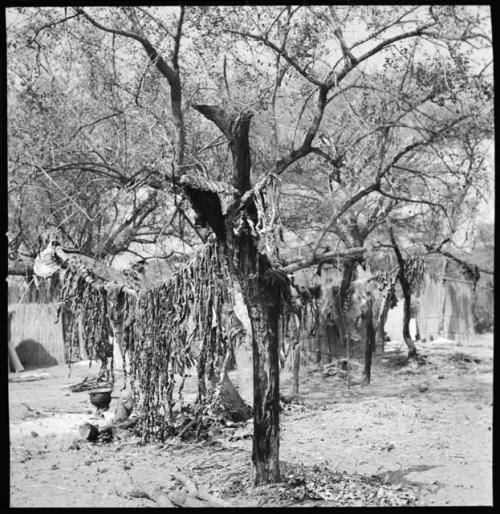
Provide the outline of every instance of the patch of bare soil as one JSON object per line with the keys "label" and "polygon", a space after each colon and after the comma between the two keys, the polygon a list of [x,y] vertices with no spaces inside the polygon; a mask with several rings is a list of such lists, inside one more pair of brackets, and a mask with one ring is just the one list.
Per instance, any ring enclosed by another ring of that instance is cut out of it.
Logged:
{"label": "patch of bare soil", "polygon": [[[141,445],[139,438],[128,431],[121,432],[114,441],[107,443],[89,443],[79,440],[78,426],[89,419],[93,412],[86,393],[70,393],[69,387],[90,373],[87,367],[74,365],[69,378],[65,366],[46,368],[33,380],[9,382],[10,445],[10,506],[15,507],[108,507],[207,506],[212,502],[237,506],[257,506],[492,505],[492,335],[476,337],[470,345],[442,350],[429,344],[419,347],[425,358],[418,364],[406,364],[400,354],[388,354],[374,363],[371,386],[361,386],[361,366],[354,365],[348,381],[345,374],[332,372],[333,366],[302,370],[299,397],[283,405],[281,431],[282,483],[259,488],[251,488],[251,422],[224,428],[209,441],[184,443],[173,440],[163,444]],[[285,377],[282,384],[283,395],[290,398],[291,382]],[[113,397],[109,413],[113,412],[117,399]],[[23,373],[11,376],[19,380]]]}

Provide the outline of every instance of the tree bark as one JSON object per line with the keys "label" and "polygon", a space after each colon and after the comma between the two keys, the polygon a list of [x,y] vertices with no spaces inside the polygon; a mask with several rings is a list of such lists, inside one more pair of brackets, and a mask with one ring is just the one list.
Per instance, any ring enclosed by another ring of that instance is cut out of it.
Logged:
{"label": "tree bark", "polygon": [[375,350],[376,354],[379,350],[381,354],[384,352],[385,342],[385,326],[390,308],[393,295],[394,295],[394,283],[397,277],[394,277],[390,282],[387,290],[382,301],[376,326]]}
{"label": "tree bark", "polygon": [[343,274],[338,295],[338,305],[340,324],[338,332],[341,339],[342,347],[346,357],[350,359],[350,347],[349,334],[346,328],[346,319],[345,319],[349,306],[351,294],[351,284],[355,276],[357,263],[357,259],[349,259],[344,263],[343,270]]}
{"label": "tree bark", "polygon": [[[253,369],[254,387],[254,431],[252,456],[254,485],[260,485],[280,480],[279,463],[279,329],[282,295],[288,291],[288,280],[285,274],[274,270],[269,260],[258,251],[256,238],[252,234],[247,218],[255,224],[256,218],[256,208],[251,202],[246,208],[244,213],[237,212],[238,200],[250,188],[250,149],[248,136],[252,114],[248,112],[242,112],[230,118],[219,106],[195,105],[193,107],[219,127],[229,141],[233,159],[233,170],[232,185],[238,191],[233,208],[229,208],[224,220],[226,227],[225,231],[218,230],[218,221],[210,219],[209,212],[205,213],[201,204],[194,205],[207,220],[218,237],[219,249],[227,259],[232,273],[237,277],[248,312],[252,328]],[[240,215],[243,223],[237,233],[234,232],[235,217]]]}
{"label": "tree bark", "polygon": [[[180,77],[178,68],[174,70],[174,75],[170,81],[169,79],[171,101],[172,115],[175,128],[175,140],[176,162],[179,167],[183,166],[184,162],[185,136],[185,132],[182,108],[182,93]],[[176,174],[179,174],[179,170],[176,170]]]}
{"label": "tree bark", "polygon": [[322,356],[321,353],[321,339],[320,320],[321,322],[320,309],[316,307],[315,312],[315,323],[316,331],[314,335],[314,341],[316,345],[316,364],[320,364]]}
{"label": "tree bark", "polygon": [[252,457],[254,486],[279,481],[280,477],[279,462],[279,326],[281,303],[281,288],[279,283],[272,283],[272,277],[276,277],[267,258],[259,254],[252,236],[248,232],[239,237],[239,249],[236,256],[231,259],[247,306],[252,329],[254,396],[254,432]]}
{"label": "tree bark", "polygon": [[366,384],[370,384],[371,376],[372,355],[374,350],[375,342],[375,332],[373,324],[373,299],[371,294],[367,294],[366,307],[366,312],[364,313],[365,333],[365,365],[363,375],[363,382]]}
{"label": "tree bark", "polygon": [[292,354],[293,364],[293,394],[299,394],[299,383],[300,365],[301,355],[300,346],[300,342],[297,342],[294,347]]}
{"label": "tree bark", "polygon": [[400,281],[402,286],[403,292],[404,303],[403,318],[403,338],[409,350],[408,355],[408,359],[417,358],[417,349],[414,343],[411,338],[409,327],[411,316],[411,292],[408,284],[406,280],[402,282]]}
{"label": "tree bark", "polygon": [[402,288],[404,301],[403,324],[403,338],[409,350],[408,355],[408,359],[417,358],[417,349],[410,336],[409,325],[411,317],[411,285],[408,280],[405,273],[405,261],[395,238],[394,232],[391,226],[389,232],[392,244],[397,258],[399,269],[397,276]]}
{"label": "tree bark", "polygon": [[[350,288],[355,272],[357,263],[357,259],[350,259],[344,262],[342,279],[339,288],[333,288],[332,302],[333,317],[338,335],[340,340],[340,345],[343,358],[348,355],[348,339],[349,335],[346,329],[345,316],[347,311],[351,293]],[[331,361],[334,350],[330,341],[329,348],[329,355],[328,362],[332,362]]]}

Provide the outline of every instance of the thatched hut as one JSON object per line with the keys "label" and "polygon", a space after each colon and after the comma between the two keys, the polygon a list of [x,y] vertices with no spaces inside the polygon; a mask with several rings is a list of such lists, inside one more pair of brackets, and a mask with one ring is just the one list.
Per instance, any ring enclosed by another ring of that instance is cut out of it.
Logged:
{"label": "thatched hut", "polygon": [[[441,255],[428,259],[427,272],[420,286],[413,296],[413,314],[410,326],[410,333],[413,339],[432,341],[438,338],[446,338],[461,344],[467,341],[474,333],[472,310],[474,295],[474,283],[465,279],[459,266]],[[402,341],[402,302],[398,302],[397,306],[389,312],[386,327],[386,331],[390,339]]]}
{"label": "thatched hut", "polygon": [[11,342],[23,366],[28,369],[49,366],[65,362],[63,329],[61,323],[57,323],[57,315],[59,287],[59,278],[57,275],[45,280],[35,281],[32,276],[21,277],[12,275],[7,278],[8,288],[8,301],[9,309],[15,310],[15,314],[12,318],[10,326],[11,332]]}

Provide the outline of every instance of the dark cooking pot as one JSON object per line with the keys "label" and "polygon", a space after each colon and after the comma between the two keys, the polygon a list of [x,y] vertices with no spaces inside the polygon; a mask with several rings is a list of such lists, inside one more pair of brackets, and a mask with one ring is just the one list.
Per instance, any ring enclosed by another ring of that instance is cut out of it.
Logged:
{"label": "dark cooking pot", "polygon": [[91,405],[92,404],[98,409],[107,410],[111,401],[111,395],[112,391],[108,389],[97,389],[89,392]]}

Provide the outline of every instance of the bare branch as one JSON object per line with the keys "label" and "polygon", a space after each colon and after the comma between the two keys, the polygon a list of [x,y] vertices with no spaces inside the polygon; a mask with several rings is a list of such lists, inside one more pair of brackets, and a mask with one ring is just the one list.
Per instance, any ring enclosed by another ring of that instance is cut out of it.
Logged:
{"label": "bare branch", "polygon": [[339,158],[335,159],[329,155],[327,153],[316,147],[311,147],[310,152],[319,155],[335,168],[335,174],[333,178],[336,182],[340,183],[340,179]]}
{"label": "bare branch", "polygon": [[192,107],[199,112],[204,116],[211,121],[221,130],[228,140],[231,140],[232,138],[230,126],[230,120],[226,112],[217,106],[211,105],[193,104]]}
{"label": "bare branch", "polygon": [[77,12],[84,15],[93,25],[102,30],[111,33],[136,40],[137,41],[142,44],[151,61],[155,64],[157,68],[167,79],[171,85],[176,82],[178,75],[165,61],[159,54],[157,51],[145,37],[132,32],[110,28],[103,25],[92,17],[81,8],[77,8]]}
{"label": "bare branch", "polygon": [[321,123],[326,105],[327,105],[327,98],[328,88],[321,86],[318,91],[318,100],[316,113],[306,134],[303,143],[297,150],[293,150],[286,156],[280,159],[276,163],[274,173],[279,175],[285,171],[284,170],[299,159],[307,155],[311,152],[311,146],[314,138]]}
{"label": "bare branch", "polygon": [[399,201],[412,203],[423,204],[431,206],[439,209],[443,211],[446,216],[448,216],[447,212],[444,206],[440,204],[423,199],[419,199],[401,196],[399,195],[395,195],[381,189],[378,189],[378,193],[388,198]]}
{"label": "bare branch", "polygon": [[414,30],[391,37],[377,45],[359,57],[356,57],[347,64],[344,67],[338,74],[334,74],[326,83],[327,87],[330,88],[334,86],[358,65],[369,58],[378,53],[385,48],[398,41],[409,38],[424,35],[426,29],[434,24],[429,24]]}
{"label": "bare branch", "polygon": [[92,220],[88,214],[80,205],[75,202],[73,198],[69,197],[65,191],[59,186],[42,167],[35,165],[36,169],[40,170],[69,200],[79,209],[89,221],[93,221]]}
{"label": "bare branch", "polygon": [[177,28],[176,34],[174,40],[174,49],[172,59],[172,63],[175,70],[179,70],[178,60],[182,31],[182,27],[184,18],[185,10],[185,6],[181,4],[180,9],[180,13]]}
{"label": "bare branch", "polygon": [[226,54],[224,54],[223,63],[223,75],[226,92],[229,98],[231,97],[229,85],[227,77],[227,59]]}
{"label": "bare branch", "polygon": [[268,40],[266,37],[255,34],[227,29],[226,32],[235,34],[262,42],[267,46],[279,54],[292,66],[305,78],[310,82],[319,87],[323,86],[322,82],[311,76],[307,73],[305,68],[301,66],[298,62],[289,55],[284,48],[280,48],[275,44]]}
{"label": "bare branch", "polygon": [[76,13],[76,14],[69,16],[57,21],[48,23],[37,29],[34,36],[33,37],[33,41],[36,41],[36,39],[38,35],[41,31],[45,29],[67,21],[71,19],[79,16],[79,13]]}
{"label": "bare branch", "polygon": [[402,255],[400,248],[396,240],[393,228],[392,226],[389,226],[389,233],[393,249],[396,255],[397,260],[399,265],[398,278],[404,291],[409,291],[410,285],[403,271],[405,267],[405,260]]}
{"label": "bare branch", "polygon": [[125,113],[121,110],[116,112],[98,119],[93,122],[86,124],[80,126],[70,137],[68,141],[70,142],[82,129],[91,127],[101,122],[116,116],[119,116]]}
{"label": "bare branch", "polygon": [[288,262],[284,265],[283,270],[288,273],[292,273],[298,270],[303,269],[316,264],[325,263],[339,263],[346,259],[350,259],[358,257],[362,257],[366,250],[365,248],[350,248],[352,249],[345,250],[341,252],[333,251],[318,255],[314,255],[314,253],[308,257],[293,260]]}
{"label": "bare branch", "polygon": [[330,229],[337,221],[349,208],[355,204],[360,200],[371,193],[380,189],[380,182],[378,181],[368,186],[354,195],[342,205],[340,209],[332,216],[323,229],[317,241],[313,251],[313,255],[315,255],[322,241]]}
{"label": "bare branch", "polygon": [[464,267],[469,268],[476,266],[478,271],[485,274],[494,275],[494,271],[483,268],[472,264],[454,255],[447,251],[443,250],[440,247],[435,249],[429,249],[429,253],[437,253],[442,255],[456,262]]}
{"label": "bare branch", "polygon": [[415,11],[422,6],[410,7],[409,11],[404,12],[402,15],[391,23],[382,27],[374,32],[370,34],[365,38],[359,41],[352,45],[351,50],[356,47],[361,45],[375,38],[384,32],[388,30],[396,25],[401,24],[402,20],[408,15]]}
{"label": "bare branch", "polygon": [[340,44],[342,52],[346,61],[350,66],[355,65],[357,60],[352,53],[347,44],[345,40],[342,32],[341,25],[338,18],[333,5],[329,5],[330,12],[334,21],[334,33]]}
{"label": "bare branch", "polygon": [[135,8],[145,14],[161,28],[171,37],[175,40],[175,36],[170,31],[159,19],[144,8],[139,6],[135,6]]}

